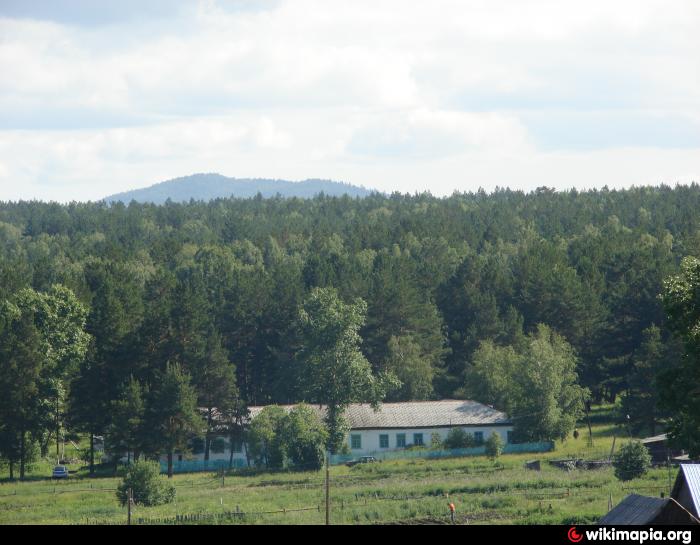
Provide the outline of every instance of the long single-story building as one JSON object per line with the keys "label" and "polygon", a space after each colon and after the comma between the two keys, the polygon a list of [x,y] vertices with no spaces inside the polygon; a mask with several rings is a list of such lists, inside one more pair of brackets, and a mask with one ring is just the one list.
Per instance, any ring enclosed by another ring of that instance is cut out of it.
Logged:
{"label": "long single-story building", "polygon": [[[347,444],[353,456],[362,456],[417,446],[430,446],[433,434],[438,434],[443,441],[451,429],[460,428],[472,434],[477,442],[484,442],[494,431],[500,435],[504,444],[512,442],[513,425],[506,414],[482,403],[469,400],[441,400],[392,403],[383,403],[377,412],[368,404],[351,404],[344,413],[350,428],[347,437]],[[224,438],[212,437],[209,460],[214,463],[232,460],[234,468],[249,465],[245,444],[231,444]],[[177,455],[176,461],[204,459],[204,452],[196,452],[187,456]],[[264,406],[249,407],[251,420],[261,412]],[[326,409],[322,406],[312,406],[322,418]],[[284,410],[291,410],[295,405],[283,405]]]}
{"label": "long single-story building", "polygon": [[455,400],[391,403],[382,404],[380,411],[376,412],[367,404],[355,404],[350,406],[345,413],[350,426],[347,440],[351,453],[355,455],[367,455],[384,450],[400,449],[412,446],[430,446],[432,434],[438,434],[443,441],[452,428],[461,428],[473,435],[477,443],[483,442],[494,432],[500,434],[504,443],[510,443],[513,426],[506,414],[486,405],[474,401]]}

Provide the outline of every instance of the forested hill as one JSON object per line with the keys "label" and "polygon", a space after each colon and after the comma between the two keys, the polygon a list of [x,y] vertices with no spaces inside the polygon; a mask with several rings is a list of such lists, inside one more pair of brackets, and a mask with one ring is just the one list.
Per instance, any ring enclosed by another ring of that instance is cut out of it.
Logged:
{"label": "forested hill", "polygon": [[[0,202],[0,301],[11,298],[25,286],[44,292],[57,282],[72,290],[88,309],[87,330],[93,339],[83,375],[84,392],[101,392],[89,414],[105,414],[131,376],[147,384],[166,361],[181,361],[196,381],[201,365],[227,360],[235,367],[238,389],[249,404],[311,400],[305,389],[309,371],[299,363],[304,348],[299,326],[300,306],[314,287],[335,287],[343,301],[366,301],[361,350],[376,370],[393,370],[403,383],[388,396],[396,400],[470,396],[503,406],[495,393],[477,387],[489,372],[498,376],[506,359],[521,350],[526,336],[558,334],[552,354],[558,358],[570,344],[579,380],[597,396],[612,399],[623,394],[636,408],[629,413],[641,426],[659,418],[655,374],[678,361],[678,346],[667,333],[660,295],[663,279],[677,272],[683,255],[700,255],[700,185],[559,193],[545,188],[529,193],[505,190],[462,194],[445,197],[372,194],[362,199],[323,196],[310,199],[217,199],[207,202],[155,204]],[[538,404],[550,399],[532,390]]]}
{"label": "forested hill", "polygon": [[341,196],[346,194],[352,197],[361,197],[369,195],[370,191],[365,188],[328,180],[312,179],[296,182],[272,179],[239,179],[226,177],[219,174],[196,174],[159,183],[146,188],[116,194],[105,198],[107,202],[120,201],[126,203],[133,201],[147,203],[163,204],[169,199],[175,202],[187,202],[192,199],[207,201],[212,199],[229,197],[242,198],[254,197],[259,193],[264,197],[273,197],[278,194],[284,197],[310,198],[321,193],[331,196]]}

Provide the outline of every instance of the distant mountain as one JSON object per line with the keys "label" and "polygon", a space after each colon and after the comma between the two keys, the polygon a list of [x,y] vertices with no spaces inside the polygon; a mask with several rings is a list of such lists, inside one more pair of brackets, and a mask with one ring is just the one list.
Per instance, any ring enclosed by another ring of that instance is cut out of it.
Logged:
{"label": "distant mountain", "polygon": [[205,201],[223,197],[250,198],[260,193],[264,197],[271,197],[278,194],[284,197],[310,198],[322,192],[327,195],[334,196],[348,195],[352,197],[363,197],[369,195],[371,191],[363,187],[328,180],[312,179],[297,182],[269,179],[239,179],[226,177],[219,174],[211,173],[207,174],[197,174],[165,181],[146,188],[119,193],[105,198],[107,202],[120,201],[126,203],[133,201],[161,204],[170,199],[175,202],[185,202],[192,199]]}

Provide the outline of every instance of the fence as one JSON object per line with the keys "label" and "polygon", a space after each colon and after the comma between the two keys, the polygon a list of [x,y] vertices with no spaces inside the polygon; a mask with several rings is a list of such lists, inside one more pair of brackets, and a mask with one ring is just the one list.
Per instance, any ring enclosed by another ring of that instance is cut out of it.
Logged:
{"label": "fence", "polygon": [[145,525],[154,524],[158,525],[171,524],[184,524],[201,522],[210,523],[213,521],[221,521],[238,519],[240,520],[249,517],[257,517],[265,515],[294,513],[308,511],[321,511],[321,505],[317,506],[287,509],[282,509],[267,511],[252,511],[246,512],[239,509],[235,511],[230,511],[219,513],[198,513],[184,514],[167,517],[137,517],[133,520],[135,524]]}
{"label": "fence", "polygon": [[[429,459],[459,457],[485,455],[486,451],[485,445],[475,447],[456,449],[443,449],[439,450],[425,449],[411,449],[387,451],[376,451],[367,453],[362,455],[372,456],[378,460],[418,459],[422,458]],[[505,454],[524,453],[531,453],[548,452],[554,450],[554,442],[544,441],[546,442],[518,443],[509,443],[505,445],[502,452]],[[331,456],[331,465],[343,464],[356,458],[356,456],[349,454],[337,454]]]}
{"label": "fence", "polygon": [[[387,451],[376,451],[364,454],[380,460],[419,459],[423,458],[428,459],[475,456],[484,455],[486,447],[482,445],[476,447],[456,449],[446,449],[436,450],[424,448]],[[185,460],[173,462],[173,473],[204,472],[208,471],[217,472],[221,470],[240,469],[248,467],[245,460],[238,458],[234,458],[231,465],[227,459],[209,460]],[[521,453],[531,453],[548,452],[554,450],[554,442],[543,442],[519,443],[509,443],[505,445],[502,452],[506,454]],[[335,465],[342,464],[357,458],[351,454],[337,454],[331,456],[330,464]],[[161,473],[167,473],[167,462],[161,461]]]}
{"label": "fence", "polygon": [[[442,515],[444,511],[445,497],[442,492],[419,494],[396,494],[386,495],[376,492],[357,493],[352,497],[334,498],[329,507],[336,518],[344,511],[371,506],[375,512],[382,509],[376,507],[386,502],[412,502],[412,514],[420,513],[420,517],[425,517],[424,522],[434,523],[446,517]],[[143,525],[175,525],[205,523],[230,522],[250,523],[269,515],[285,515],[306,512],[324,513],[324,505],[320,503],[314,506],[300,507],[280,507],[269,510],[247,510],[237,506],[235,511],[184,513],[151,517],[132,516],[132,524]],[[496,487],[483,492],[483,495],[505,495],[509,497],[519,496],[531,502],[539,502],[539,512],[543,507],[542,501],[569,499],[573,494],[569,488],[558,488],[547,491],[532,490],[528,491],[516,491]],[[451,495],[452,501],[459,502],[461,509],[466,507],[473,510],[460,514],[464,522],[480,520],[495,520],[512,517],[514,514],[502,513],[496,509],[474,509],[465,496],[458,492]],[[379,518],[372,521],[388,524],[393,523]],[[340,523],[348,523],[353,519],[344,519],[341,515]],[[481,503],[483,508],[483,497]]]}

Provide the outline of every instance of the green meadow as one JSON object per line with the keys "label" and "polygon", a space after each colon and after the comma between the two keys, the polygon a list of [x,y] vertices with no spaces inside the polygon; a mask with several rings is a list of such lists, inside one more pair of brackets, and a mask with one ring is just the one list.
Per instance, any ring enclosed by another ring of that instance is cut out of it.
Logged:
{"label": "green meadow", "polygon": [[[624,428],[608,423],[604,409],[593,415],[593,446],[589,442],[587,426],[579,426],[579,437],[558,443],[555,451],[544,454],[503,455],[495,461],[480,457],[433,460],[409,460],[389,461],[353,466],[333,466],[330,472],[331,524],[366,524],[389,523],[411,524],[448,523],[448,502],[455,502],[458,524],[581,524],[594,522],[607,511],[610,498],[614,505],[631,492],[657,496],[668,491],[676,469],[658,468],[650,470],[644,477],[623,484],[615,478],[611,467],[592,470],[566,470],[550,465],[548,460],[570,457],[598,459],[609,456],[614,436],[617,447],[630,439]],[[176,475],[173,480],[177,490],[175,503],[151,508],[135,506],[132,513],[132,524],[324,524],[325,520],[324,470],[319,472],[229,473],[223,477],[210,473]],[[120,480],[112,476],[89,477],[84,466],[65,481],[55,482],[45,477],[50,473],[50,463],[38,463],[26,482],[9,481],[5,476],[0,485],[0,524],[127,524],[127,510],[118,503],[114,492]],[[541,472],[525,469],[524,462],[533,459],[541,459]]]}

